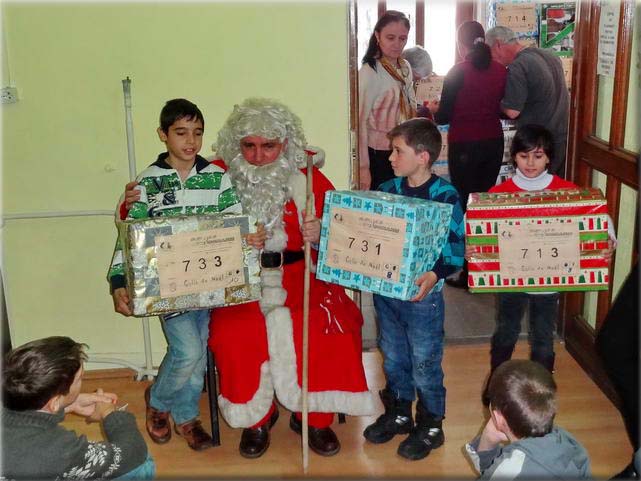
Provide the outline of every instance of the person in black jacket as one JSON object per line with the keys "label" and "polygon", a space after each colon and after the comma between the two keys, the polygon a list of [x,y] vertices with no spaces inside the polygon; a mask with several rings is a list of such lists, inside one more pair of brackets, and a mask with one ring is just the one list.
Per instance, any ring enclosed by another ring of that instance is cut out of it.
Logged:
{"label": "person in black jacket", "polygon": [[616,475],[614,479],[639,479],[639,464],[641,456],[639,449],[639,334],[639,271],[638,260],[625,280],[606,317],[596,339],[596,347],[601,357],[607,373],[621,399],[620,409],[630,441],[635,452],[634,459],[623,471]]}

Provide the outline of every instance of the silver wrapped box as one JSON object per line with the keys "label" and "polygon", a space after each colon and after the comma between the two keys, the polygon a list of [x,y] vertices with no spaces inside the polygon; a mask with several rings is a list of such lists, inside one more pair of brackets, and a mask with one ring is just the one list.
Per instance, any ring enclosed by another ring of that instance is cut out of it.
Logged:
{"label": "silver wrapped box", "polygon": [[222,214],[161,217],[124,221],[119,226],[123,247],[124,267],[128,292],[133,304],[134,316],[141,317],[190,310],[205,309],[254,301],[260,298],[260,270],[258,252],[246,243],[244,236],[256,230],[254,219],[245,215]]}

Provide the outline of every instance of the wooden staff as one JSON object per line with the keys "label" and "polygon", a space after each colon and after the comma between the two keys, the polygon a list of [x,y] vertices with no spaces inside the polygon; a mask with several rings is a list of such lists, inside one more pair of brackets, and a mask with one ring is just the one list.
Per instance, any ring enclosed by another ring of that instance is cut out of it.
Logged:
{"label": "wooden staff", "polygon": [[[305,264],[304,277],[303,321],[302,358],[302,443],[303,465],[304,474],[308,472],[309,458],[308,433],[308,384],[309,332],[309,308],[310,286],[311,256],[311,243],[305,240],[304,245]],[[305,150],[307,155],[306,190],[306,216],[313,212],[313,199],[314,201],[312,176],[314,151]]]}

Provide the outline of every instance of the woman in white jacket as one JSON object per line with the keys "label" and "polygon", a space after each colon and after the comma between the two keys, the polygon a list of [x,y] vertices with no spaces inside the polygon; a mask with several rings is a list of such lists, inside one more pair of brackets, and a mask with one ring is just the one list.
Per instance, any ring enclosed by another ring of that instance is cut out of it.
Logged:
{"label": "woman in white jacket", "polygon": [[359,72],[359,154],[360,186],[362,190],[376,189],[381,183],[394,177],[389,160],[391,153],[390,144],[387,133],[398,124],[416,116],[416,101],[410,64],[401,56],[407,40],[410,27],[409,21],[403,13],[390,10],[379,18],[362,61],[362,66]]}

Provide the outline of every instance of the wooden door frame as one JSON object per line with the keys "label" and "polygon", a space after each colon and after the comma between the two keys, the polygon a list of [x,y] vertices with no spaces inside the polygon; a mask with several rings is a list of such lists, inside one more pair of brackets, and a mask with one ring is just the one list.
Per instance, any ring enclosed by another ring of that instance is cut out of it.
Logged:
{"label": "wooden door frame", "polygon": [[[591,186],[593,170],[607,174],[606,197],[615,228],[618,224],[619,204],[621,185],[625,184],[638,191],[638,155],[623,148],[625,129],[634,16],[635,0],[622,0],[620,7],[620,24],[618,33],[614,91],[619,94],[613,98],[610,131],[610,137],[607,142],[594,136],[598,93],[598,80],[596,75],[600,8],[596,0],[577,2],[577,25],[575,37],[576,50],[573,65],[573,91],[570,110],[569,177],[580,186]],[[568,293],[563,297],[560,311],[564,329],[567,349],[585,370],[611,399],[617,402],[618,398],[602,366],[594,345],[594,341],[612,302],[612,288],[615,263],[613,258],[610,270],[609,289],[598,293],[596,325],[593,329],[582,316],[585,292]],[[638,204],[635,225],[635,246],[638,246]],[[634,249],[632,263],[636,261],[639,252]]]}

